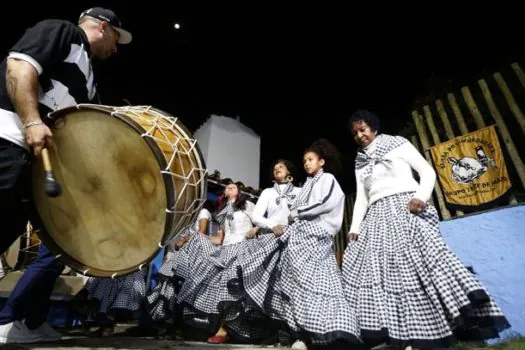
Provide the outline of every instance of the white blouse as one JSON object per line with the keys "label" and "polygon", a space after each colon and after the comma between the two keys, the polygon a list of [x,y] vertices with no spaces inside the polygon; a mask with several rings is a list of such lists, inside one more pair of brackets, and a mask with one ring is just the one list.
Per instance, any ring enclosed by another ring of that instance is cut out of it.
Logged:
{"label": "white blouse", "polygon": [[236,210],[233,215],[233,218],[231,226],[229,220],[224,220],[224,236],[222,245],[226,245],[235,244],[240,242],[246,239],[245,235],[248,231],[254,227],[252,220],[252,214],[255,206],[251,201],[246,201],[246,206],[245,210]]}
{"label": "white blouse", "polygon": [[[185,227],[183,230],[193,231],[193,233],[197,233],[199,230],[199,224],[201,219],[207,219],[208,221],[208,231],[207,233],[209,236],[210,232],[210,227],[212,227],[213,223],[211,214],[207,209],[203,208],[202,208],[199,213],[193,225],[189,227]],[[171,252],[175,250],[175,245],[178,240],[177,241],[173,238],[169,243],[167,247],[168,252]],[[185,232],[188,233],[190,232]]]}
{"label": "white blouse", "polygon": [[[436,179],[436,174],[433,168],[419,152],[409,141],[387,153],[383,158],[391,160],[389,167],[380,162],[374,166],[372,173],[365,185],[363,178],[364,168],[356,171],[356,177],[357,191],[350,232],[359,234],[359,228],[365,216],[368,209],[372,204],[381,199],[392,195],[407,192],[415,192],[414,197],[426,202],[428,201],[432,194]],[[364,150],[369,154],[375,152],[375,144],[374,142]],[[414,179],[412,169],[418,173],[420,179],[419,183]]]}
{"label": "white blouse", "polygon": [[[263,190],[256,204],[252,214],[253,223],[261,228],[270,230],[277,225],[287,225],[290,212],[288,204],[292,204],[285,198],[283,198],[278,205],[276,200],[279,196],[278,192],[273,187]],[[297,196],[301,189],[298,187],[294,187],[291,194],[293,196]],[[280,184],[281,190],[285,190],[286,184]]]}
{"label": "white blouse", "polygon": [[209,234],[210,229],[210,225],[212,221],[212,216],[210,212],[207,209],[203,208],[202,208],[199,213],[194,225],[194,229],[196,233],[197,232],[199,231],[200,224],[200,220],[203,219],[207,219],[208,221],[208,232],[205,233],[208,234]]}

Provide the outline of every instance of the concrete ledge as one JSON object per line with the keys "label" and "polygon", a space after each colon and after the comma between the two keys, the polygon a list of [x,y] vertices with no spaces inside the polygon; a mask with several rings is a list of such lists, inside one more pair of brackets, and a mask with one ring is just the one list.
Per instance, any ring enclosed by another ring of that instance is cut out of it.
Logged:
{"label": "concrete ledge", "polygon": [[[55,285],[51,299],[52,300],[68,300],[79,291],[81,290],[84,284],[84,280],[82,277],[61,275],[58,279]],[[10,271],[0,281],[0,298],[8,298],[12,291],[23,274],[23,271]]]}

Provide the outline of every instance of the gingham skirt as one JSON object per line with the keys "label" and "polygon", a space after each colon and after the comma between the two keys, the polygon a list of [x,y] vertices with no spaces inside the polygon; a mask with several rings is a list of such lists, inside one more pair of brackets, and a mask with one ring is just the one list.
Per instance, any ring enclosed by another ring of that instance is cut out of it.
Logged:
{"label": "gingham skirt", "polygon": [[356,347],[362,345],[358,335],[357,318],[348,304],[344,296],[340,271],[332,247],[333,237],[320,226],[309,221],[299,221],[290,226],[282,237],[284,244],[280,263],[278,265],[281,269],[278,281],[281,291],[283,319],[293,332],[297,333],[302,340],[315,345],[328,345],[335,342],[346,341]]}
{"label": "gingham skirt", "polygon": [[142,270],[122,277],[110,278],[89,278],[84,287],[88,292],[88,299],[97,299],[100,303],[100,307],[97,313],[101,314],[105,314],[111,317],[113,311],[117,309],[122,310],[127,310],[133,313],[139,313],[143,299],[146,294],[146,287],[145,280],[146,270]]}
{"label": "gingham skirt", "polygon": [[181,279],[182,283],[177,296],[177,302],[181,305],[183,320],[188,325],[206,330],[211,334],[215,333],[220,326],[224,325],[236,340],[255,342],[269,338],[273,333],[270,318],[263,314],[259,308],[247,298],[239,273],[242,262],[250,252],[255,240],[248,240],[235,244],[223,246],[216,246],[203,236],[196,235],[185,246],[187,255],[185,257],[189,263],[179,261],[177,265],[182,266],[182,270],[175,268],[175,276]]}
{"label": "gingham skirt", "polygon": [[357,242],[350,242],[345,252],[343,263],[343,279],[345,294],[349,304],[356,310],[361,335],[364,341],[371,345],[384,342],[401,347],[410,345],[417,348],[450,347],[457,337],[470,340],[497,337],[499,332],[510,327],[502,312],[480,282],[449,249],[442,239],[439,228],[439,219],[435,208],[430,205],[418,216],[408,212],[408,204],[413,194],[404,193],[383,198],[371,206],[361,226]]}
{"label": "gingham skirt", "polygon": [[185,245],[177,251],[168,253],[165,261],[162,265],[158,273],[158,283],[147,296],[145,300],[145,306],[150,317],[153,322],[173,321],[177,311],[177,295],[183,280],[186,279],[175,275],[174,272],[177,268],[181,275],[188,271],[188,268],[182,265],[189,262],[187,255],[187,250]]}
{"label": "gingham skirt", "polygon": [[282,253],[285,247],[285,242],[280,238],[276,238],[272,232],[261,236],[256,240],[250,240],[247,246],[247,251],[240,264],[240,273],[242,280],[243,287],[250,301],[254,303],[263,313],[271,318],[276,322],[281,323],[284,319],[284,312],[282,300],[281,283],[280,284],[281,274]]}

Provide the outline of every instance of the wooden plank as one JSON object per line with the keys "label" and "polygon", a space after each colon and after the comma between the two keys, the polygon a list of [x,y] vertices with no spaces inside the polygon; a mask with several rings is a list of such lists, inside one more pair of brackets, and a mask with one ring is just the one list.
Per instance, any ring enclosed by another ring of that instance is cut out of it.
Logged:
{"label": "wooden plank", "polygon": [[[430,143],[424,125],[422,116],[416,111],[412,111],[412,117],[415,123],[418,134],[422,144],[423,150],[423,155],[431,165],[432,163],[431,158],[428,152],[427,152],[430,148]],[[438,201],[438,205],[442,215],[443,219],[450,219],[451,215],[446,207],[443,194],[437,180],[434,186],[436,194]]]}
{"label": "wooden plank", "polygon": [[517,172],[523,187],[525,188],[525,166],[519,155],[519,153],[513,141],[509,131],[501,115],[501,114],[494,101],[492,95],[486,82],[483,78],[477,81],[482,91],[484,97],[489,108],[490,112],[496,123],[500,132],[504,143],[511,159]]}
{"label": "wooden plank", "polygon": [[458,105],[454,94],[450,93],[448,95],[447,93],[447,98],[452,109],[462,136],[469,133],[467,125],[463,117],[461,110]]}
{"label": "wooden plank", "polygon": [[486,127],[486,125],[481,114],[473,97],[471,93],[469,88],[466,86],[462,88],[461,87],[461,92],[472,116],[473,116],[477,129],[481,129],[485,127]]}
{"label": "wooden plank", "polygon": [[511,112],[513,113],[519,124],[523,134],[525,135],[525,116],[522,112],[519,106],[516,102],[514,97],[511,91],[503,77],[499,72],[494,73],[494,77],[499,87],[502,92]]}

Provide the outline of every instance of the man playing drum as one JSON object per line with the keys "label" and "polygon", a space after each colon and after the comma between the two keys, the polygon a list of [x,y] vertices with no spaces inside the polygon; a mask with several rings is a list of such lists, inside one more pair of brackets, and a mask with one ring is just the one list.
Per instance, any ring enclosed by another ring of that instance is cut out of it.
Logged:
{"label": "man playing drum", "polygon": [[[8,57],[1,63],[0,86],[0,218],[2,226],[0,237],[0,249],[3,254],[23,231],[29,218],[35,228],[43,229],[32,201],[31,163],[34,157],[39,157],[44,149],[52,147],[52,131],[42,121],[42,117],[52,111],[81,103],[99,103],[90,58],[107,59],[117,51],[117,44],[128,44],[131,40],[131,34],[121,28],[121,22],[112,10],[100,8],[91,8],[80,15],[78,26],[65,20],[45,20],[28,29],[10,51]],[[38,258],[28,268],[11,294],[4,308],[0,313],[0,343],[27,343],[59,340],[61,336],[45,322],[50,305],[49,300],[56,280],[65,266],[52,255],[42,243]]]}

